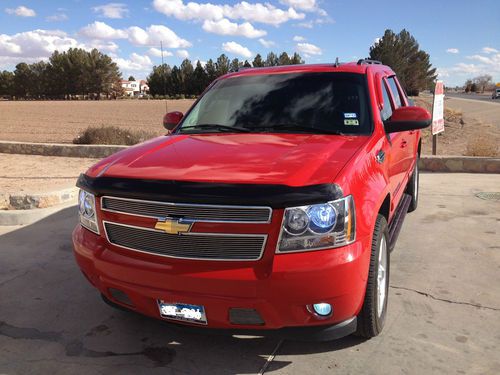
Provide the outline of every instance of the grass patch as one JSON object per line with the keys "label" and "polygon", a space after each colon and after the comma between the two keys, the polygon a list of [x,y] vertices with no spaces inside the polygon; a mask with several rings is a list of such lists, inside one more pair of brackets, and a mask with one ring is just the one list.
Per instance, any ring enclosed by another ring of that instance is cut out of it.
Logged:
{"label": "grass patch", "polygon": [[133,130],[124,129],[114,126],[105,126],[101,127],[90,127],[86,129],[79,135],[73,139],[73,144],[91,144],[114,145],[134,145],[155,137],[158,135],[156,133],[140,130]]}

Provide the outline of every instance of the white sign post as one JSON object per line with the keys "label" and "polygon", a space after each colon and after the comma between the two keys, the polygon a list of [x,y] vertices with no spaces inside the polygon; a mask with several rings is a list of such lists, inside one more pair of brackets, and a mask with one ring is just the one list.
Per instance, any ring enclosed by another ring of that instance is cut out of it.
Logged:
{"label": "white sign post", "polygon": [[444,132],[444,86],[442,81],[437,81],[435,86],[433,102],[432,121],[432,127],[431,131],[432,133],[432,154],[436,156],[437,150],[437,134]]}

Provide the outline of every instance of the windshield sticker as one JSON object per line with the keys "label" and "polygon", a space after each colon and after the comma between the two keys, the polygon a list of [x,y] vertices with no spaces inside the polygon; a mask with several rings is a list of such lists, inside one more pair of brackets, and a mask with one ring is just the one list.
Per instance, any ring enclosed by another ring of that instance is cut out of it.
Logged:
{"label": "windshield sticker", "polygon": [[345,119],[344,121],[344,125],[353,126],[359,126],[359,121],[356,119]]}
{"label": "windshield sticker", "polygon": [[355,113],[344,113],[344,118],[357,118],[357,114]]}

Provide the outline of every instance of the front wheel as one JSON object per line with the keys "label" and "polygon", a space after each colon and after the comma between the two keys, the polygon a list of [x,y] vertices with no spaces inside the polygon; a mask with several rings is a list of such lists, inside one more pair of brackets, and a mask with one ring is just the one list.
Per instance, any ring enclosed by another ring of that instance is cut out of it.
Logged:
{"label": "front wheel", "polygon": [[376,221],[372,242],[369,272],[364,302],[361,311],[358,315],[357,320],[357,335],[368,339],[377,336],[382,330],[385,323],[386,316],[389,286],[390,255],[388,249],[388,232],[387,221],[382,215],[378,215]]}

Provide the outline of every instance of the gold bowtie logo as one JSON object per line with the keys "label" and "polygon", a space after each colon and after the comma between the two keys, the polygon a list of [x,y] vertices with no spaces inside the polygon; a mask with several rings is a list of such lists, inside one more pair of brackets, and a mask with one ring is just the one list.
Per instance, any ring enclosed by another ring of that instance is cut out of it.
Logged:
{"label": "gold bowtie logo", "polygon": [[169,234],[177,234],[186,233],[190,231],[192,223],[186,222],[181,222],[180,220],[170,219],[161,219],[155,224],[155,229],[163,231]]}

